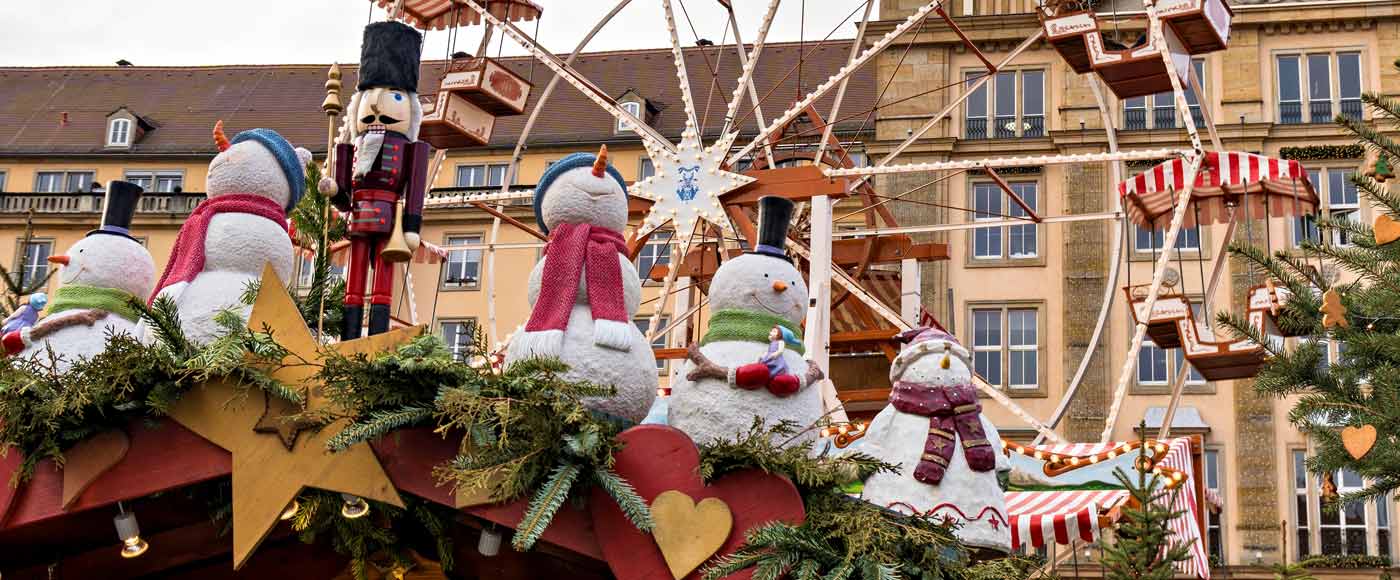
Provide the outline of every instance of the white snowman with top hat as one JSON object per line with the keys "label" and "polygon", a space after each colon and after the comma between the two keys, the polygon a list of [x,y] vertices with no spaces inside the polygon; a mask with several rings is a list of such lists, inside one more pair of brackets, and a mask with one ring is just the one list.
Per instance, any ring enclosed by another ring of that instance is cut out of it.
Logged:
{"label": "white snowman with top hat", "polygon": [[[784,250],[794,203],[784,198],[769,196],[759,200],[759,240],[753,250],[722,263],[711,279],[708,296],[711,312],[706,333],[699,344],[691,347],[686,367],[672,386],[668,424],[689,434],[698,444],[732,438],[748,430],[757,416],[770,426],[786,419],[804,428],[816,423],[825,413],[820,388],[809,388],[823,378],[820,370],[804,357],[801,325],[808,307],[808,293],[801,275]],[[816,430],[810,430],[798,439],[816,438]]]}
{"label": "white snowman with top hat", "polygon": [[533,310],[525,328],[513,336],[507,350],[506,365],[533,357],[555,357],[569,366],[562,378],[613,386],[617,395],[584,401],[587,407],[635,422],[643,420],[657,395],[658,371],[650,342],[632,322],[641,304],[641,283],[636,269],[627,256],[622,232],[627,222],[627,199],[625,182],[620,173],[608,163],[606,145],[597,154],[574,153],[553,164],[541,178],[536,190],[535,211],[539,228],[550,235],[544,258],[536,264],[529,279],[528,298]]}
{"label": "white snowman with top hat", "polygon": [[998,474],[1011,471],[995,426],[982,414],[977,390],[972,377],[969,352],[954,337],[940,329],[924,327],[908,331],[895,338],[906,343],[890,368],[891,389],[890,402],[869,424],[866,436],[849,450],[862,452],[900,467],[896,473],[883,472],[870,476],[863,485],[862,498],[882,507],[939,521],[950,519],[961,524],[955,534],[970,546],[1005,552],[1010,550],[1010,532],[1003,491]]}
{"label": "white snowman with top hat", "polygon": [[[139,337],[137,330],[140,314],[132,301],[143,301],[153,288],[155,268],[151,255],[142,244],[130,235],[130,226],[143,190],[138,185],[121,180],[108,183],[101,225],[60,255],[50,257],[49,261],[61,266],[58,278],[61,285],[48,302],[44,315],[35,325],[5,334],[2,340],[6,353],[46,364],[52,362],[55,371],[66,372],[77,361],[98,355],[107,348],[109,336],[123,333]],[[56,357],[48,360],[50,349]]]}
{"label": "white snowman with top hat", "polygon": [[211,342],[226,331],[214,319],[223,310],[232,309],[246,319],[251,309],[240,300],[249,284],[260,280],[266,265],[270,265],[284,283],[292,276],[293,252],[287,224],[287,213],[297,204],[305,189],[304,169],[312,154],[306,149],[293,146],[273,130],[253,129],[238,133],[231,141],[224,137],[221,122],[215,128],[215,141],[220,153],[210,162],[207,180],[208,199],[201,203],[182,225],[166,268],[155,288],[158,296],[167,296],[175,300],[185,337],[196,345]]}

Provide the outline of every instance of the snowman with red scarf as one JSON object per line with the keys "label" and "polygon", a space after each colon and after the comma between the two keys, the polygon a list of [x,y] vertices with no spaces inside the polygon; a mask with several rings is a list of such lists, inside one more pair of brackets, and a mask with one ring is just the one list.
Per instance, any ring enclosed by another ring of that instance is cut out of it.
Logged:
{"label": "snowman with red scarf", "polygon": [[866,480],[861,498],[879,506],[940,521],[949,518],[962,524],[955,534],[970,546],[1005,552],[1010,551],[1010,532],[999,474],[1011,469],[995,426],[982,415],[977,390],[972,377],[969,352],[954,337],[940,329],[923,327],[903,333],[896,338],[906,343],[892,365],[890,403],[870,423],[866,436],[849,450],[859,451],[900,467],[897,473],[881,472]]}

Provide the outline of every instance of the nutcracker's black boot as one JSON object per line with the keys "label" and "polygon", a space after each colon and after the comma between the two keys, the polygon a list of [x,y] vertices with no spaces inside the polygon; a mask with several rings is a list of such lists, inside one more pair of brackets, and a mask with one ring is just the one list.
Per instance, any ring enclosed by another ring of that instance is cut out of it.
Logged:
{"label": "nutcracker's black boot", "polygon": [[370,310],[368,334],[373,335],[380,334],[388,331],[390,324],[390,306],[382,304],[372,304]]}
{"label": "nutcracker's black boot", "polygon": [[362,328],[363,312],[363,306],[357,306],[345,305],[343,311],[343,318],[341,339],[344,341],[352,340],[360,337]]}

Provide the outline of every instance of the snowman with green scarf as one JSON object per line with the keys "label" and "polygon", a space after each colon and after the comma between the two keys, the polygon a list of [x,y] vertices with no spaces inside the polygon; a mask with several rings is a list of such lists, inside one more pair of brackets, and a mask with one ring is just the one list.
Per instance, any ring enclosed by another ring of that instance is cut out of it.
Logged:
{"label": "snowman with green scarf", "polygon": [[80,359],[93,357],[106,349],[109,335],[124,334],[139,336],[136,330],[140,315],[134,304],[150,294],[154,285],[155,267],[151,255],[142,244],[130,235],[130,226],[143,189],[132,183],[114,180],[108,185],[101,225],[71,247],[62,255],[49,257],[49,261],[62,266],[58,278],[62,284],[49,302],[42,318],[34,326],[8,333],[1,339],[7,353],[47,364],[50,347],[56,357],[53,362],[56,372],[64,372]]}
{"label": "snowman with green scarf", "polygon": [[[808,306],[808,292],[801,275],[784,250],[794,203],[787,199],[769,196],[759,200],[759,240],[753,250],[723,263],[715,272],[709,287],[711,315],[705,337],[689,351],[689,362],[673,386],[669,408],[669,424],[685,432],[699,444],[732,437],[749,429],[755,417],[762,417],[766,425],[789,419],[804,428],[819,420],[824,412],[820,389],[811,387],[823,377],[819,368],[804,358],[801,324]],[[811,429],[804,437],[814,438],[817,432]]]}

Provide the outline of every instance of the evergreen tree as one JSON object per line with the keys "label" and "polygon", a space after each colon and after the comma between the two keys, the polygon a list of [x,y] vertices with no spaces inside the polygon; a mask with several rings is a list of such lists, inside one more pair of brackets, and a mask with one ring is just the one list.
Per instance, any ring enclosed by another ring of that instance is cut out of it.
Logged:
{"label": "evergreen tree", "polygon": [[[317,316],[322,318],[321,330],[332,329],[331,333],[336,335],[341,325],[345,281],[333,273],[330,248],[346,237],[346,223],[331,206],[330,198],[319,193],[316,186],[321,177],[320,165],[313,162],[306,165],[306,192],[288,216],[296,232],[295,243],[300,250],[315,250],[315,255],[311,265],[311,282],[298,302],[303,316],[311,328],[317,328],[316,322]],[[323,231],[325,236],[323,249]]]}
{"label": "evergreen tree", "polygon": [[[1317,238],[1303,243],[1303,256],[1282,251],[1271,256],[1254,247],[1234,246],[1230,250],[1289,288],[1294,297],[1279,311],[1279,327],[1288,334],[1310,337],[1289,348],[1277,339],[1271,341],[1253,329],[1241,317],[1222,314],[1217,319],[1236,333],[1266,346],[1271,356],[1257,376],[1254,388],[1277,397],[1299,396],[1288,419],[1315,443],[1316,454],[1307,460],[1308,470],[1320,476],[1348,468],[1372,482],[1365,489],[1341,497],[1343,503],[1381,496],[1400,486],[1400,449],[1391,441],[1400,428],[1400,314],[1400,242],[1378,243],[1373,226],[1344,219],[1319,219]],[[1351,179],[1362,193],[1375,204],[1378,224],[1393,229],[1400,214],[1400,198],[1383,182],[1400,156],[1400,145],[1381,130],[1400,128],[1400,101],[1369,92],[1361,98],[1375,114],[1370,122],[1339,116],[1335,119],[1372,152],[1371,161]],[[1343,447],[1343,428],[1366,428],[1374,427],[1379,439],[1365,454],[1356,459]],[[1339,324],[1324,324],[1324,303],[1329,291],[1339,296],[1346,313]],[[1329,362],[1323,339],[1345,350],[1345,355]],[[1334,235],[1345,235],[1351,242],[1346,246],[1332,245]]]}
{"label": "evergreen tree", "polygon": [[[1174,534],[1169,525],[1170,521],[1185,514],[1170,508],[1172,496],[1180,491],[1163,489],[1162,478],[1134,468],[1135,478],[1120,469],[1114,474],[1130,493],[1130,501],[1122,511],[1123,516],[1116,530],[1114,542],[1102,542],[1102,562],[1105,569],[1105,578],[1116,580],[1168,580],[1175,576],[1174,564],[1190,559],[1190,543],[1173,542]],[[1138,464],[1146,464],[1149,460],[1147,446],[1140,446]]]}
{"label": "evergreen tree", "polygon": [[31,208],[26,217],[25,228],[17,246],[20,259],[20,272],[12,272],[0,264],[0,278],[4,285],[0,290],[0,320],[6,317],[20,306],[20,300],[45,288],[56,269],[49,269],[46,275],[26,280],[22,279],[24,257],[27,249],[33,242],[33,225],[34,213]]}

